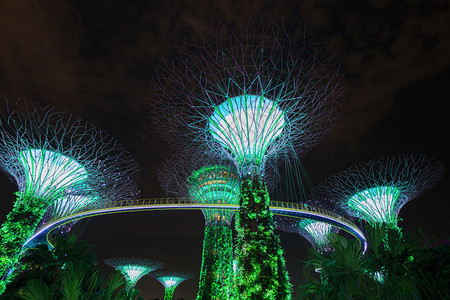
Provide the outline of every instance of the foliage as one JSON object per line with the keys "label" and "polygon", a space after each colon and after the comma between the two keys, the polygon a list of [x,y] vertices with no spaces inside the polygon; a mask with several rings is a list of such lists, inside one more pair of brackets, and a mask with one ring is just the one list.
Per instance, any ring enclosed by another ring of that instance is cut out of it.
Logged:
{"label": "foliage", "polygon": [[172,287],[165,288],[165,291],[164,300],[171,300],[173,299],[173,295],[176,288],[176,286],[172,286]]}
{"label": "foliage", "polygon": [[240,209],[236,226],[238,232],[236,252],[237,266],[236,283],[237,287],[233,290],[235,299],[290,299],[291,295],[289,278],[287,272],[279,237],[275,235],[274,230],[273,218],[269,208],[269,197],[266,186],[262,182],[260,178],[254,176],[253,180],[249,179],[244,180],[241,185],[241,190]]}
{"label": "foliage", "polygon": [[57,238],[55,248],[51,251],[48,250],[46,245],[40,245],[35,248],[29,250],[19,262],[25,271],[17,276],[15,281],[9,286],[2,298],[3,299],[121,299],[131,299],[120,294],[120,290],[124,285],[124,280],[120,273],[113,274],[104,282],[101,271],[95,267],[96,258],[95,254],[90,251],[91,246],[86,245],[83,241],[77,241],[75,236],[71,236],[67,239]]}
{"label": "foliage", "polygon": [[204,299],[208,298],[215,299],[229,299],[232,287],[233,265],[233,254],[232,231],[227,225],[217,222],[208,225],[205,230],[205,234],[203,248],[202,263],[200,275],[199,291],[196,299]]}
{"label": "foliage", "polygon": [[414,276],[415,283],[423,299],[446,299],[450,298],[450,289],[449,285],[450,279],[450,247],[447,245],[442,245],[431,248],[413,249],[412,254],[413,260],[409,270]]}
{"label": "foliage", "polygon": [[46,201],[30,197],[24,198],[19,197],[16,201],[11,212],[7,216],[6,220],[2,225],[0,229],[0,277],[2,280],[2,284],[0,287],[0,295],[7,284],[13,280],[15,266],[20,257],[22,246],[33,233],[46,210],[49,203]]}
{"label": "foliage", "polygon": [[[449,247],[442,246],[434,249],[427,249],[412,235],[403,233],[391,226],[384,224],[374,227],[366,225],[366,235],[369,245],[367,252],[363,254],[356,240],[350,240],[334,234],[329,238],[334,251],[321,253],[311,248],[307,266],[308,274],[306,283],[300,287],[299,298],[304,299],[440,299],[450,296],[447,286],[449,279]],[[320,270],[319,279],[315,278],[318,274],[313,274],[312,270]]]}

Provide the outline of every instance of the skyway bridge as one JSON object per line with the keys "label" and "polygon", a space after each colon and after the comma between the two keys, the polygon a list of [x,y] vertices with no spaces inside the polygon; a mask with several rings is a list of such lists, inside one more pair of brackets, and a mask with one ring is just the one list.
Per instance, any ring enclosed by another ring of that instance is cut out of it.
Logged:
{"label": "skyway bridge", "polygon": [[[64,224],[90,217],[117,213],[168,210],[187,210],[224,209],[239,210],[239,205],[221,204],[207,204],[196,202],[189,198],[155,198],[151,199],[140,199],[126,200],[103,203],[96,203],[88,205],[79,210],[73,214],[58,218],[51,219],[37,229],[33,235],[24,245],[24,247],[32,247],[35,245],[46,241],[49,245],[53,246],[54,242],[51,236],[52,231]],[[301,218],[312,219],[328,223],[333,225],[348,233],[360,241],[361,245],[365,251],[367,248],[367,242],[364,235],[358,227],[349,220],[333,212],[309,205],[286,202],[270,201],[270,210],[276,215],[281,215],[296,218]]]}

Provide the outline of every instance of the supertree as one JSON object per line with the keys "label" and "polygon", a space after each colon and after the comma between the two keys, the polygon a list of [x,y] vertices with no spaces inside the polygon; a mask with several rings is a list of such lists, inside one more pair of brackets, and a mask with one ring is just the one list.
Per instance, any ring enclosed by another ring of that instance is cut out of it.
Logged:
{"label": "supertree", "polygon": [[[53,219],[60,219],[76,213],[85,207],[92,204],[112,202],[118,200],[126,200],[135,198],[140,194],[136,184],[137,167],[136,163],[130,160],[126,165],[124,164],[120,172],[112,173],[108,174],[108,182],[105,182],[101,187],[101,189],[97,189],[97,193],[87,193],[77,190],[68,190],[64,196],[54,201],[48,208],[42,219],[41,224],[42,224]],[[57,227],[60,234],[65,234],[71,231],[72,227],[79,221],[73,221]]]}
{"label": "supertree", "polygon": [[[47,209],[38,226],[42,226],[53,219],[60,219],[70,215],[74,214],[81,209],[86,206],[93,203],[104,202],[99,196],[67,193],[62,197],[54,201]],[[56,234],[60,235],[64,235],[70,233],[75,224],[79,221],[77,220],[62,225],[57,228]],[[44,241],[35,241],[38,243]]]}
{"label": "supertree", "polygon": [[392,228],[399,229],[397,225],[399,211],[406,203],[430,189],[442,176],[444,172],[444,165],[439,161],[422,154],[401,154],[386,157],[355,165],[340,173],[330,177],[319,185],[318,192],[323,195],[322,200],[332,204],[345,211],[352,216],[362,219],[374,226],[378,226],[384,223]]}
{"label": "supertree", "polygon": [[158,280],[163,286],[164,286],[165,290],[164,300],[173,300],[173,295],[176,288],[180,283],[193,277],[191,274],[177,272],[157,271],[158,272],[153,272],[148,275]]}
{"label": "supertree", "polygon": [[[172,196],[190,197],[194,201],[205,204],[226,204],[237,205],[239,201],[239,177],[236,169],[231,162],[213,158],[196,153],[192,149],[177,154],[170,160],[166,160],[162,165],[159,172],[159,180],[163,188]],[[233,270],[232,262],[233,258],[233,247],[231,223],[235,210],[219,209],[211,208],[202,209],[205,219],[205,227],[202,260],[200,275],[199,288],[197,299],[229,299],[232,290]]]}
{"label": "supertree", "polygon": [[110,258],[105,260],[104,263],[114,268],[123,274],[126,280],[126,289],[127,295],[131,295],[137,282],[145,275],[153,271],[160,269],[164,267],[163,263],[153,261],[148,259],[140,258],[116,257],[118,258]]}
{"label": "supertree", "polygon": [[332,251],[330,244],[328,239],[331,234],[339,232],[339,228],[329,223],[312,219],[301,218],[297,218],[282,216],[275,216],[276,228],[286,232],[290,232],[298,234],[305,238],[317,251],[323,252]]}
{"label": "supertree", "polygon": [[238,233],[238,292],[241,297],[273,299],[290,298],[290,285],[278,237],[274,234],[272,215],[268,208],[269,198],[263,180],[265,162],[270,158],[294,153],[301,154],[307,152],[329,131],[332,122],[336,117],[343,93],[342,76],[336,64],[327,56],[321,53],[312,38],[304,37],[297,39],[290,38],[289,30],[273,22],[266,26],[253,22],[246,26],[223,26],[200,41],[191,43],[183,42],[175,51],[172,59],[164,63],[155,87],[158,91],[159,100],[152,104],[156,124],[165,138],[174,144],[183,147],[187,144],[207,146],[210,153],[233,160],[242,178],[240,206],[237,225]]}
{"label": "supertree", "polygon": [[3,170],[14,178],[18,186],[17,200],[0,229],[1,240],[0,257],[0,277],[2,281],[2,290],[11,278],[9,274],[13,271],[22,251],[22,245],[30,237],[49,206],[71,194],[81,194],[91,198],[98,198],[102,193],[115,188],[132,187],[133,193],[137,192],[133,184],[129,184],[137,173],[137,165],[124,149],[118,145],[115,139],[86,122],[55,111],[51,108],[37,106],[25,101],[10,102],[6,100],[1,104],[0,119],[0,165]]}

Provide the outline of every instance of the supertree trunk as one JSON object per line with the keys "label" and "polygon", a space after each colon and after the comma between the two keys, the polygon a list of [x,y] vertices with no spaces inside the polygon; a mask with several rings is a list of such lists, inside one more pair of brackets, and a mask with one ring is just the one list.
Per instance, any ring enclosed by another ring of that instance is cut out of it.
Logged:
{"label": "supertree trunk", "polygon": [[259,177],[256,176],[252,179],[248,178],[244,180],[241,185],[241,189],[240,208],[236,225],[238,233],[236,251],[236,256],[238,263],[238,268],[236,278],[236,282],[237,286],[235,299],[291,299],[291,287],[284,257],[279,238],[274,232],[273,218],[269,206],[269,195],[265,185]]}
{"label": "supertree trunk", "polygon": [[165,291],[164,300],[173,300],[173,295],[176,288],[176,286],[172,286],[174,287],[166,288]]}
{"label": "supertree trunk", "polygon": [[0,274],[5,275],[18,261],[20,254],[16,249],[20,249],[26,240],[33,232],[44,214],[50,202],[43,199],[24,199],[18,198],[11,212],[7,216],[6,220],[2,225],[0,229],[1,243],[1,254],[0,258],[1,264]]}
{"label": "supertree trunk", "polygon": [[242,184],[241,202],[238,252],[238,299],[290,299],[290,288],[278,236],[274,236],[272,219],[268,207],[268,195],[261,181],[268,159],[304,154],[321,140],[330,129],[333,121],[337,119],[344,88],[338,64],[321,50],[311,37],[304,36],[298,40],[290,36],[291,30],[274,21],[269,24],[256,23],[227,25],[209,33],[197,41],[182,43],[175,52],[172,59],[164,62],[159,79],[153,83],[159,100],[152,104],[156,125],[167,140],[182,149],[188,146],[201,149],[209,155],[232,160],[241,177],[253,176],[251,180]]}
{"label": "supertree trunk", "polygon": [[206,226],[203,248],[202,263],[200,275],[199,291],[196,299],[230,299],[232,286],[233,266],[233,254],[232,231],[226,224],[218,223],[213,223]]}

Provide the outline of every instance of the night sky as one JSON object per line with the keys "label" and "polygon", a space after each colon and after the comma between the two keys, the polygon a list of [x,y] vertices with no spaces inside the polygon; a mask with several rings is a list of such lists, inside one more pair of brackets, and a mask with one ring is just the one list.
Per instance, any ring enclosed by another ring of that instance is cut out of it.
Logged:
{"label": "night sky", "polygon": [[[165,193],[159,188],[156,174],[161,161],[174,152],[153,127],[148,105],[151,100],[150,83],[156,74],[155,68],[163,57],[169,57],[171,48],[181,39],[192,35],[200,36],[217,21],[233,22],[270,16],[278,20],[282,18],[288,23],[295,21],[327,43],[328,52],[341,61],[346,80],[347,91],[341,118],[321,143],[303,157],[302,161],[314,185],[355,163],[395,153],[426,153],[450,165],[449,129],[450,41],[450,4],[446,1],[393,1],[280,1],[184,1],[112,1],[16,1],[0,1],[0,97],[11,99],[23,98],[76,115],[91,122],[115,136],[139,162],[141,198],[163,197]],[[119,256],[144,257],[164,262],[169,270],[194,273],[195,277],[179,286],[174,296],[195,299],[200,267],[204,220],[200,211],[131,213],[96,217],[80,226],[80,238],[93,245],[102,269],[110,273],[113,269],[102,264],[105,258]],[[449,224],[447,208],[450,180],[448,171],[442,181],[432,190],[407,204],[402,210],[400,226],[407,231],[417,232],[420,227],[426,234],[441,239],[448,238]],[[295,291],[303,275],[302,267],[307,247],[306,241],[296,235],[280,233]],[[0,217],[3,221],[14,200],[15,183],[2,173],[0,179],[1,190]],[[163,297],[163,288],[156,280],[145,276],[136,286],[145,298]]]}

